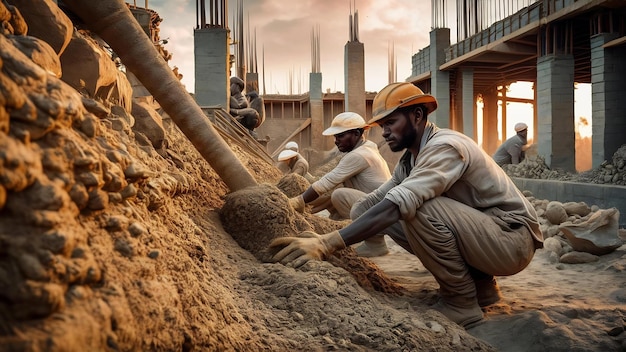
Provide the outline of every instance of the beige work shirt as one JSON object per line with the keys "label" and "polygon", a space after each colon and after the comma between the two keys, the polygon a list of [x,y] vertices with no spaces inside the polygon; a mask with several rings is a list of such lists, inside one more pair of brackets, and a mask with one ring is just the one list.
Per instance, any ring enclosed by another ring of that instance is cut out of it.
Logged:
{"label": "beige work shirt", "polygon": [[309,169],[309,165],[307,161],[302,155],[299,154],[295,156],[297,158],[293,166],[290,171],[293,173],[303,176],[307,174]]}
{"label": "beige work shirt", "polygon": [[[448,129],[440,129],[432,123],[428,121],[421,141],[419,153],[415,159],[407,150],[398,163],[390,180],[355,204],[356,208],[378,203],[386,198],[398,206],[403,220],[407,221],[415,217],[417,209],[425,202],[436,197],[443,196],[453,199],[488,214],[503,228],[522,225],[529,229],[538,248],[542,247],[543,238],[534,208],[506,174],[472,139],[458,132]],[[366,209],[359,209],[358,213],[362,214]]]}
{"label": "beige work shirt", "polygon": [[368,193],[378,188],[391,177],[388,166],[386,162],[381,155],[376,144],[368,140],[363,140],[351,151],[346,153],[335,168],[310,186],[320,195],[329,191],[342,184],[345,187],[356,189]]}

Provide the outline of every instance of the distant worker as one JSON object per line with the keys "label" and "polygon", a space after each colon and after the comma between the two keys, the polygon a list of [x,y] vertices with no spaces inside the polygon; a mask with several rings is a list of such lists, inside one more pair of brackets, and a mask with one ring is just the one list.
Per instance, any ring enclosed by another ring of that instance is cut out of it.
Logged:
{"label": "distant worker", "polygon": [[527,132],[528,126],[524,123],[519,122],[514,127],[516,134],[508,139],[503,143],[502,143],[493,156],[494,161],[500,166],[507,164],[519,164],[525,157],[523,148],[527,143]]}
{"label": "distant worker", "polygon": [[230,113],[242,126],[246,128],[251,135],[256,139],[256,132],[253,131],[259,124],[259,114],[255,109],[251,108],[247,99],[243,94],[243,90],[245,85],[243,80],[237,77],[230,77]]}
{"label": "distant worker", "polygon": [[278,157],[279,164],[279,168],[285,174],[294,173],[304,177],[307,175],[309,169],[309,165],[306,159],[296,151],[286,149],[281,151]]}
{"label": "distant worker", "polygon": [[248,99],[250,108],[256,110],[259,116],[256,126],[253,128],[258,128],[264,122],[265,118],[265,109],[264,102],[263,98],[259,95],[256,90],[252,91],[246,93],[246,98]]}
{"label": "distant worker", "polygon": [[292,141],[290,141],[285,145],[285,149],[291,150],[297,152],[299,152],[299,146],[296,142]]}
{"label": "distant worker", "polygon": [[[337,115],[333,120],[330,127],[321,133],[326,136],[334,136],[335,144],[340,152],[346,153],[341,159],[335,168],[315,182],[302,194],[290,199],[290,204],[300,212],[304,211],[305,205],[316,200],[326,193],[330,193],[330,201],[326,209],[331,213],[330,218],[337,220],[342,219],[349,219],[352,205],[358,200],[376,189],[391,178],[388,166],[378,150],[378,146],[373,142],[365,139],[364,134],[367,125],[364,119],[359,114],[352,112],[345,112]],[[385,255],[389,252],[383,234],[369,238],[355,249],[360,256],[369,257]]]}

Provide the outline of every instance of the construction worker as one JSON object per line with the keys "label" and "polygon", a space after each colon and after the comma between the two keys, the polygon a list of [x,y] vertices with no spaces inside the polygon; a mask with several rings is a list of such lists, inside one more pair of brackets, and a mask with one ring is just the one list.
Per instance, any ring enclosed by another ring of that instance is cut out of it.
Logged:
{"label": "construction worker", "polygon": [[525,123],[519,122],[514,127],[516,134],[508,139],[500,145],[493,156],[493,158],[498,165],[502,166],[506,164],[519,164],[524,158],[524,152],[523,148],[527,143],[527,137],[528,127]]}
{"label": "construction worker", "polygon": [[[437,100],[410,83],[392,83],[378,93],[373,102],[373,117],[369,122],[381,126],[384,137],[392,151],[406,150],[396,166],[392,178],[379,188],[354,204],[351,212],[352,222],[342,229],[325,234],[304,233],[297,237],[285,237],[276,239],[269,245],[275,250],[274,261],[297,267],[312,259],[325,260],[335,251],[385,231],[399,244],[418,258],[439,284],[439,300],[433,307],[461,326],[468,327],[484,318],[481,307],[497,302],[501,296],[494,276],[512,275],[524,269],[530,263],[536,248],[543,247],[543,238],[534,208],[500,167],[471,138],[450,129],[441,129],[426,119],[437,107]],[[387,229],[399,222],[403,230],[398,233]]]}
{"label": "construction worker", "polygon": [[283,171],[283,174],[294,173],[304,177],[307,175],[309,169],[309,165],[306,159],[296,151],[290,149],[286,149],[281,151],[278,157],[279,169]]}
{"label": "construction worker", "polygon": [[[349,219],[351,207],[359,198],[376,189],[391,177],[387,163],[380,154],[377,145],[371,141],[365,139],[364,135],[366,124],[365,120],[359,114],[352,112],[345,112],[337,115],[333,120],[330,127],[321,133],[326,136],[334,136],[336,145],[340,152],[346,153],[341,159],[335,168],[315,182],[301,195],[291,198],[290,202],[295,209],[302,212],[306,204],[316,201],[320,196],[330,192],[329,203],[322,206],[330,211],[332,219]],[[368,257],[385,255],[389,252],[383,234],[372,237],[355,249],[359,255]],[[317,211],[321,210],[318,205]]]}
{"label": "construction worker", "polygon": [[251,107],[246,97],[244,96],[243,91],[245,84],[243,80],[234,76],[230,78],[230,95],[229,112],[241,125],[247,129],[250,135],[256,139],[257,135],[254,130],[260,123],[259,112]]}
{"label": "construction worker", "polygon": [[284,148],[290,150],[294,151],[299,153],[299,146],[296,142],[292,141],[291,141],[287,143],[286,143]]}

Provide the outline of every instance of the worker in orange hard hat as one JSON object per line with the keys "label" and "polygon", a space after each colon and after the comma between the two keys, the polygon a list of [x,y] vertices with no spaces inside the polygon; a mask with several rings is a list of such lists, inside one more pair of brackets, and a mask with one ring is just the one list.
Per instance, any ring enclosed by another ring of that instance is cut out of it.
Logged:
{"label": "worker in orange hard hat", "polygon": [[[298,237],[277,238],[269,245],[276,251],[273,260],[297,267],[312,259],[324,260],[335,251],[383,232],[388,234],[405,249],[417,256],[438,282],[440,299],[433,307],[461,326],[468,327],[483,319],[481,307],[497,302],[501,298],[495,276],[512,275],[524,269],[530,263],[536,248],[543,247],[543,238],[534,208],[500,167],[470,138],[456,131],[440,128],[428,120],[428,115],[437,108],[437,99],[409,83],[393,83],[382,89],[373,100],[373,118],[368,122],[378,124],[383,130],[383,136],[392,151],[406,150],[398,163],[390,180],[354,204],[351,211],[352,223],[342,229],[325,234],[306,233]],[[396,232],[399,223],[402,229]]]}
{"label": "worker in orange hard hat", "polygon": [[[391,177],[387,163],[381,155],[376,144],[366,139],[364,133],[367,125],[363,117],[354,112],[344,112],[337,115],[333,120],[330,127],[323,131],[323,135],[334,137],[336,146],[340,152],[345,153],[335,168],[316,181],[303,193],[290,199],[290,203],[294,209],[303,212],[307,203],[313,206],[312,212],[318,212],[325,209],[329,211],[331,218],[336,220],[349,219],[352,206],[357,200],[376,189]],[[385,242],[384,235],[373,236],[356,248],[358,255],[369,257],[385,255],[389,252]]]}

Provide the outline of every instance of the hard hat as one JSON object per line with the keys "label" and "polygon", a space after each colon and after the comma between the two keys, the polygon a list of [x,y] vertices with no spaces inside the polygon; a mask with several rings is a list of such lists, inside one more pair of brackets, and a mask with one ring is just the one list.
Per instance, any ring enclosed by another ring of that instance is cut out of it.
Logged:
{"label": "hard hat", "polygon": [[520,123],[522,122],[518,123],[514,126],[515,131],[518,132],[522,131],[527,129],[529,127],[524,123]]}
{"label": "hard hat", "polygon": [[337,115],[331,122],[331,126],[322,132],[323,135],[327,136],[339,134],[346,131],[355,129],[364,128],[367,126],[362,116],[357,113],[353,112],[344,112]]}
{"label": "hard hat", "polygon": [[289,150],[287,149],[280,152],[278,157],[278,161],[283,161],[288,160],[298,155],[298,153],[292,150]]}
{"label": "hard hat", "polygon": [[294,150],[292,151],[298,152],[299,148],[298,144],[292,140],[285,145],[285,149]]}
{"label": "hard hat", "polygon": [[384,88],[374,97],[372,111],[373,118],[368,121],[368,125],[374,123],[386,117],[392,113],[397,109],[403,107],[420,104],[425,104],[427,111],[427,115],[437,109],[437,100],[431,94],[425,94],[419,87],[407,82],[391,83]]}

